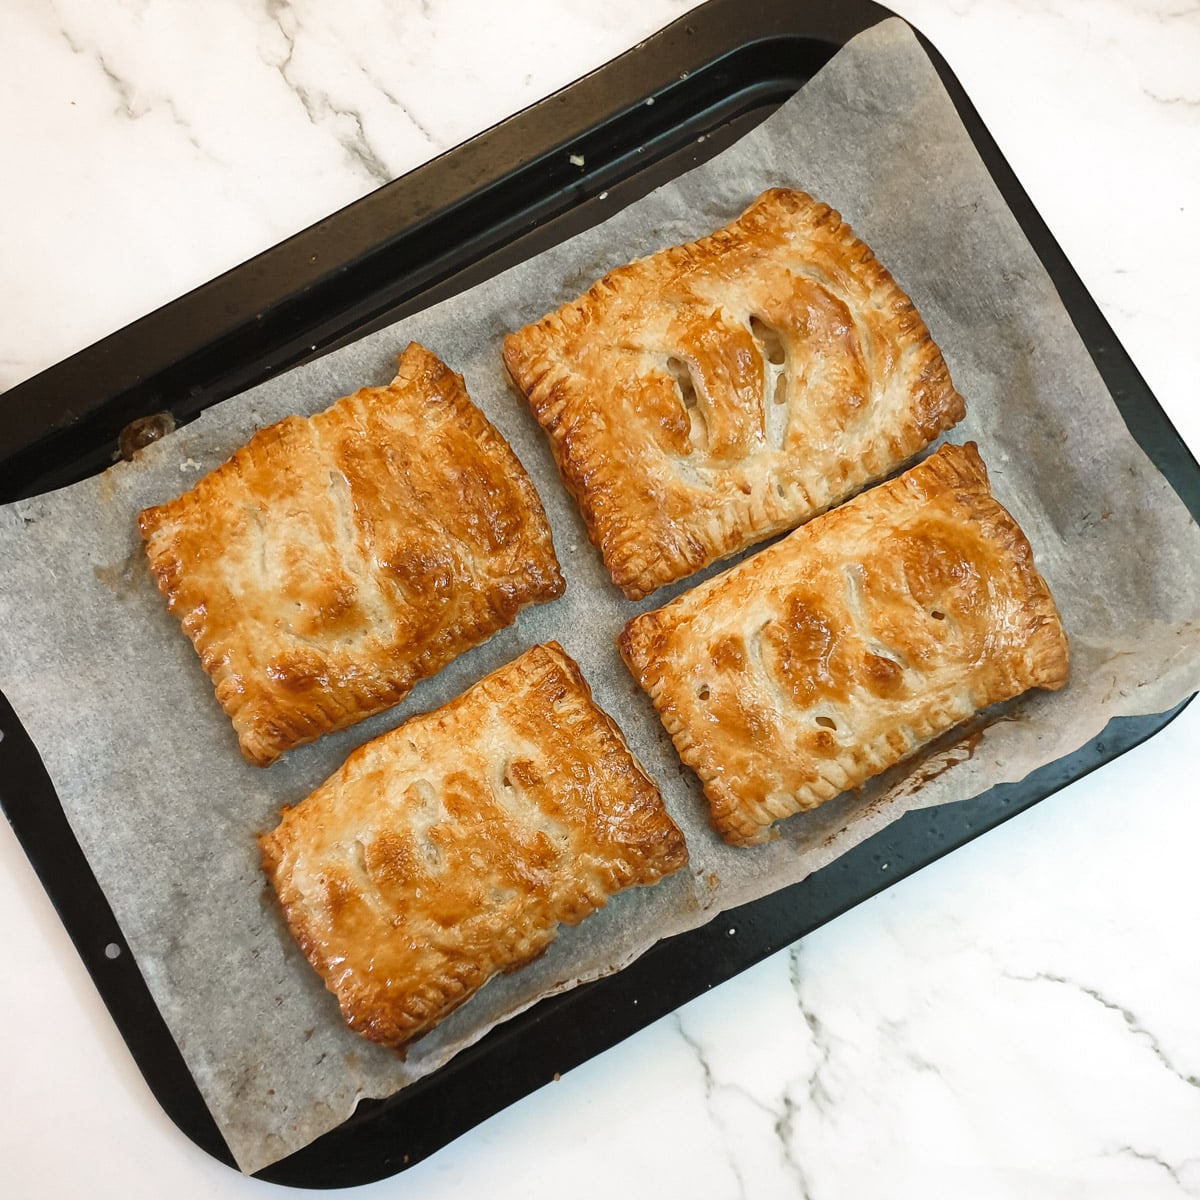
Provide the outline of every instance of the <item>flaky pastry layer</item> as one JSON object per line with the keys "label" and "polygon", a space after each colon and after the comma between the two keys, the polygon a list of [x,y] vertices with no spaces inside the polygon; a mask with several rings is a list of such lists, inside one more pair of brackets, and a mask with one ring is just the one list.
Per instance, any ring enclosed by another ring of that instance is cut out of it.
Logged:
{"label": "flaky pastry layer", "polygon": [[394,705],[420,680],[513,620],[523,604],[555,598],[565,589],[540,499],[513,451],[468,397],[461,377],[415,342],[401,355],[396,376],[388,386],[361,389],[311,418],[289,417],[257,433],[246,446],[179,498],[140,513],[139,524],[156,583],[196,649],[249,762],[267,766],[282,752]]}
{"label": "flaky pastry layer", "polygon": [[655,706],[682,759],[701,779],[716,829],[733,844],[753,845],[774,836],[773,822],[858,786],[978,711],[1035,687],[1058,689],[1068,681],[1068,644],[1055,605],[1022,531],[990,493],[986,471],[974,444],[945,446],[908,472],[815,519],[786,538],[664,607],[629,621],[620,639],[621,654]]}
{"label": "flaky pastry layer", "polygon": [[896,469],[964,416],[942,355],[909,298],[834,210],[799,191],[775,189],[762,194],[735,222],[693,243],[667,249],[610,272],[580,298],[507,337],[503,351],[507,369],[549,437],[557,466],[615,583],[632,599],[781,531],[792,528]]}
{"label": "flaky pastry layer", "polygon": [[338,1000],[347,1025],[371,1040],[397,1048],[429,1029],[499,972],[512,971],[536,957],[552,942],[559,924],[576,925],[624,887],[653,884],[688,861],[683,837],[664,809],[659,791],[636,764],[615,724],[596,706],[576,665],[556,643],[536,646],[438,710],[418,716],[358,749],[330,780],[282,817],[279,827],[259,838],[264,864],[299,946]]}

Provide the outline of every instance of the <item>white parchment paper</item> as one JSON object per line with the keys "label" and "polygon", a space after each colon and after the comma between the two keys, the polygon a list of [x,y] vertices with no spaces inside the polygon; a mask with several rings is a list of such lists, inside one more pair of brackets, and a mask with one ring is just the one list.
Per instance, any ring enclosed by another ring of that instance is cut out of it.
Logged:
{"label": "white parchment paper", "polygon": [[[454,299],[223,404],[127,463],[76,487],[0,509],[0,683],[41,752],[69,819],[184,1056],[242,1169],[251,1172],[302,1146],[349,1115],[360,1097],[387,1095],[442,1063],[493,1025],[552,991],[623,965],[657,939],[803,877],[911,807],[965,798],[1078,748],[1116,715],[1163,711],[1200,686],[1200,530],[1130,437],[1046,275],[984,169],[934,71],[905,24],[890,20],[856,39],[790,103],[729,151],[587,233]],[[613,639],[629,617],[677,595],[682,583],[632,605],[611,586],[558,479],[541,433],[505,382],[498,357],[502,335],[573,297],[609,267],[722,226],[766,186],[797,185],[838,208],[912,296],[944,352],[969,414],[951,438],[978,440],[998,494],[1028,533],[1070,633],[1074,671],[1068,689],[1013,704],[982,735],[927,762],[784,823],[779,840],[752,850],[727,848],[709,831],[702,797],[616,653]],[[399,708],[290,754],[266,772],[245,765],[193,651],[152,586],[134,524],[138,510],[182,492],[266,424],[293,412],[316,412],[356,387],[390,380],[396,355],[415,338],[464,374],[470,393],[510,441],[542,493],[569,586],[562,600],[524,612],[517,623],[419,687]],[[660,787],[691,848],[691,868],[654,889],[628,893],[559,941],[539,963],[489,986],[401,1059],[345,1031],[330,997],[288,936],[260,872],[254,836],[333,772],[355,745],[452,696],[529,645],[552,637],[563,642]]]}

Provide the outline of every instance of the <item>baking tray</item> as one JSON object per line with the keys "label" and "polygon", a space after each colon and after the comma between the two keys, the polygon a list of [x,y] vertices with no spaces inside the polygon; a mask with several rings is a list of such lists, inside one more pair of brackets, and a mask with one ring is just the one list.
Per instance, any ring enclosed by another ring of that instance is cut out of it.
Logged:
{"label": "baking tray", "polygon": [[[712,0],[603,68],[250,261],[10,390],[0,404],[0,502],[72,483],[110,465],[121,429],[135,418],[166,410],[185,423],[205,407],[471,285],[585,228],[723,149],[789,98],[851,37],[893,13],[866,0]],[[622,972],[544,1001],[496,1029],[434,1073],[386,1100],[363,1102],[347,1122],[257,1175],[275,1182],[312,1188],[354,1185],[397,1173],[543,1084],[1146,739],[1173,719],[1183,704],[1163,714],[1114,720],[1093,742],[1024,779],[961,803],[912,812],[805,880],[655,946]],[[183,1132],[209,1153],[232,1166],[228,1151],[160,1015],[60,806],[35,748],[0,695],[0,802],[155,1097]],[[982,159],[1053,280],[1130,430],[1196,518],[1200,519],[1200,470],[1020,186],[942,56],[921,39]]]}

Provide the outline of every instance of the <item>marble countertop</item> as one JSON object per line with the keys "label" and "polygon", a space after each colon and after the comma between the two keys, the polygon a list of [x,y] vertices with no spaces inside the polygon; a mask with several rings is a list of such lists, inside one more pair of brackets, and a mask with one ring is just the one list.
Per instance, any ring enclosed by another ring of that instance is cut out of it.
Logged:
{"label": "marble countertop", "polygon": [[[357,1190],[359,1196],[540,1198],[544,1196],[839,1197],[1200,1197],[1200,870],[1196,766],[1200,707],[1194,705],[1152,740],[505,1111],[398,1178]],[[12,0],[1,8],[0,386],[3,390],[576,78],[687,10],[680,0],[388,4],[381,0],[184,4],[163,0]],[[1200,264],[1200,6],[1181,0],[956,0],[899,0],[893,5],[941,49],[1053,232],[1193,452],[1200,450],[1195,284]],[[242,1197],[270,1190],[209,1159],[176,1130],[149,1093],[14,836],[0,828],[0,1059],[0,1178],[5,1196]]]}

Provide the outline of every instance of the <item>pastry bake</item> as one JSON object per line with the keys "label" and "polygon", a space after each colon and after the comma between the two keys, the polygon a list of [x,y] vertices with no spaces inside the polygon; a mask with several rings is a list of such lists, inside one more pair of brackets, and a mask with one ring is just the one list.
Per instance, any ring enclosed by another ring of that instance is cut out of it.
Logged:
{"label": "pastry bake", "polygon": [[283,751],[397,704],[417,682],[513,620],[522,605],[559,596],[565,588],[539,496],[506,441],[468,398],[462,379],[425,348],[411,343],[400,358],[396,376],[388,386],[361,389],[309,419],[292,416],[258,432],[245,447],[179,498],[141,512],[139,522],[154,579],[197,651],[249,762],[265,767]]}
{"label": "pastry bake", "polygon": [[1068,644],[1051,594],[1036,568],[1027,538],[989,490],[987,474],[974,444],[944,446],[925,461],[798,529],[786,538],[661,608],[629,621],[620,638],[620,652],[656,708],[682,759],[701,779],[715,828],[734,845],[753,845],[774,836],[773,822],[858,786],[980,710],[1033,688],[1060,689],[1068,679]]}
{"label": "pastry bake", "polygon": [[339,1002],[347,1026],[375,1042],[399,1048],[428,1030],[498,973],[513,971],[545,951],[560,925],[576,925],[624,888],[655,883],[688,861],[683,836],[665,810],[660,794],[632,757],[616,725],[597,707],[574,661],[554,642],[532,648],[438,710],[420,715],[356,750],[334,776],[296,807],[285,810],[279,827],[259,838],[264,864],[296,941]]}
{"label": "pastry bake", "polygon": [[964,416],[964,408],[941,353],[909,298],[834,210],[799,191],[774,189],[761,195],[735,222],[693,243],[667,249],[609,272],[583,296],[506,338],[503,361],[549,438],[557,466],[616,585],[633,599],[781,531],[792,528],[895,470]]}

